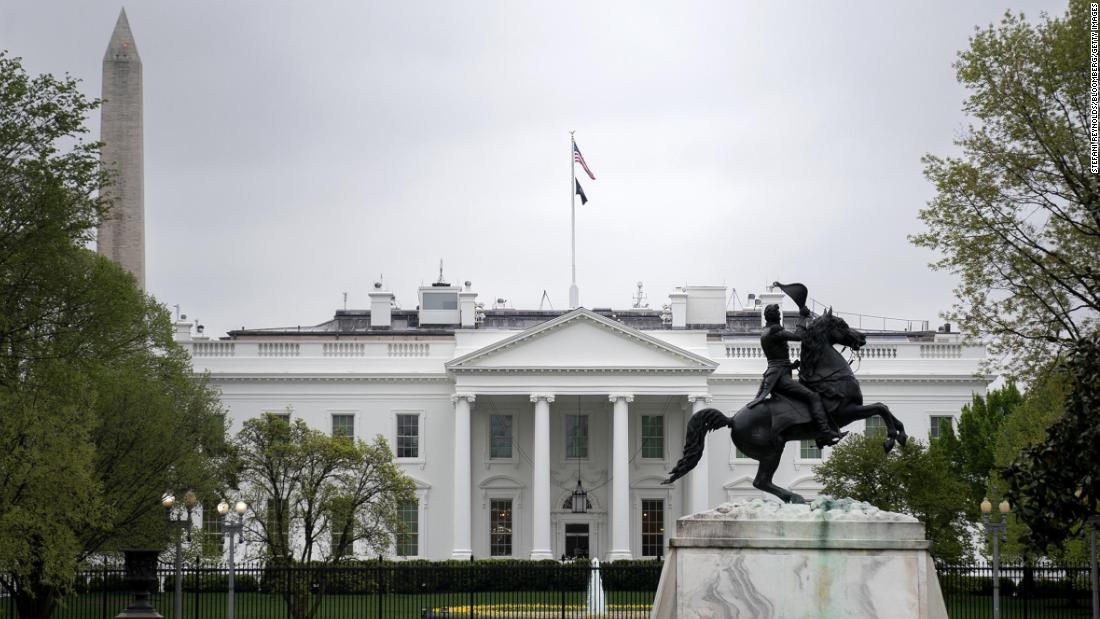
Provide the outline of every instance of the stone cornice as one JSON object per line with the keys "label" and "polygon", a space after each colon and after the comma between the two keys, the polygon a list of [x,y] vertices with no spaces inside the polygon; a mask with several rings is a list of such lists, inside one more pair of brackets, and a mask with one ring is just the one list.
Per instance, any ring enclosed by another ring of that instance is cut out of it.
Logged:
{"label": "stone cornice", "polygon": [[297,374],[273,373],[207,373],[203,372],[195,375],[207,377],[210,382],[217,383],[444,383],[453,383],[453,378],[446,374],[345,374],[311,374],[307,373]]}
{"label": "stone cornice", "polygon": [[[686,370],[711,372],[719,365],[716,361],[681,348],[597,314],[585,308],[578,308],[559,317],[480,349],[463,355],[449,361],[445,365],[450,372],[479,370],[463,365],[473,360],[490,356],[495,353],[510,349],[532,339],[545,336],[575,321],[585,320],[599,327],[648,347],[674,356],[694,365],[694,368],[682,368]],[[487,368],[483,371],[501,371],[500,368]]]}
{"label": "stone cornice", "polygon": [[[910,374],[888,375],[881,375],[856,377],[861,384],[899,383],[937,383],[941,384],[954,383],[987,384],[995,380],[990,377],[967,375],[916,375]],[[717,375],[713,374],[708,377],[708,383],[760,383],[761,379],[760,375]]]}
{"label": "stone cornice", "polygon": [[712,370],[708,368],[664,367],[634,367],[612,366],[540,367],[514,366],[502,367],[454,367],[450,368],[451,373],[458,375],[463,374],[651,374],[675,374],[698,375],[712,375]]}

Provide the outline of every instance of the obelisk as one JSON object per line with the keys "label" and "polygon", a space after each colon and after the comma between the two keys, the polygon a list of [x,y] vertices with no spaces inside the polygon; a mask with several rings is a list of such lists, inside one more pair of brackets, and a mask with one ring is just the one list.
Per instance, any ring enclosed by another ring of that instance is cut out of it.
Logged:
{"label": "obelisk", "polygon": [[120,13],[103,60],[102,81],[101,138],[103,144],[101,158],[113,175],[113,182],[102,190],[111,201],[111,210],[98,230],[97,245],[98,252],[113,260],[132,274],[141,288],[145,287],[144,242],[142,65],[124,8]]}

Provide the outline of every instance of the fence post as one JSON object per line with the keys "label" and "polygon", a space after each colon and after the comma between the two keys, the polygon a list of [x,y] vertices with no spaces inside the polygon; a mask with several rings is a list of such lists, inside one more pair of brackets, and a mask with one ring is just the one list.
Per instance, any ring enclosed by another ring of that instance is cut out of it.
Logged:
{"label": "fence post", "polygon": [[101,580],[102,596],[102,608],[101,615],[102,619],[108,619],[108,581],[107,583],[108,575],[107,566],[105,562],[103,565],[103,575]]}
{"label": "fence post", "polygon": [[377,596],[377,615],[378,619],[383,619],[383,596],[384,592],[383,581],[384,575],[380,557],[376,575]]}

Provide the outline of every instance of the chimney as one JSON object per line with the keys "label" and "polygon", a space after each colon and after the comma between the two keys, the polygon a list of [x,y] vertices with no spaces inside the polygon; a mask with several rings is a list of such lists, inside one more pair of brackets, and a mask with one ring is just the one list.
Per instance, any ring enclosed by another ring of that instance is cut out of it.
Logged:
{"label": "chimney", "polygon": [[477,293],[471,290],[472,283],[468,280],[464,282],[464,289],[459,294],[460,324],[462,328],[474,328],[476,325],[476,317],[475,319]]}
{"label": "chimney", "polygon": [[670,294],[672,321],[671,326],[675,329],[684,329],[687,325],[687,306],[688,294],[681,289],[676,292]]}
{"label": "chimney", "polygon": [[192,340],[191,330],[193,325],[194,324],[186,320],[186,315],[182,315],[179,320],[173,323],[174,327],[173,339],[177,342],[188,342]]}
{"label": "chimney", "polygon": [[389,329],[391,326],[391,308],[394,297],[393,292],[382,290],[382,283],[377,281],[374,285],[374,290],[368,294],[371,302],[370,325],[372,329]]}

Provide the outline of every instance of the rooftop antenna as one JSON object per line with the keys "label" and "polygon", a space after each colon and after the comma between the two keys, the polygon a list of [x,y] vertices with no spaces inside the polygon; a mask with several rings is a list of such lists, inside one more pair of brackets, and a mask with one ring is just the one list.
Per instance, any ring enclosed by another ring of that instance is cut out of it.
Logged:
{"label": "rooftop antenna", "polygon": [[173,305],[173,306],[176,312],[176,319],[180,321],[180,305],[178,304]]}
{"label": "rooftop antenna", "polygon": [[441,284],[444,283],[443,266],[443,261],[441,257],[440,261],[439,272],[439,278],[437,282]]}
{"label": "rooftop antenna", "polygon": [[344,291],[346,292],[343,292],[343,308],[346,312],[347,308],[347,304],[348,292]]}
{"label": "rooftop antenna", "polygon": [[735,300],[737,303],[737,305],[741,305],[744,310],[744,306],[741,304],[736,288],[731,288],[729,299],[727,303],[727,309],[731,309],[734,304]]}
{"label": "rooftop antenna", "polygon": [[643,282],[641,281],[636,282],[637,291],[633,299],[634,301],[632,308],[639,309],[648,308],[647,297],[643,290]]}
{"label": "rooftop antenna", "polygon": [[554,309],[551,301],[548,295],[548,293],[544,288],[540,302],[539,310],[544,310],[544,305],[548,305],[552,311]]}

